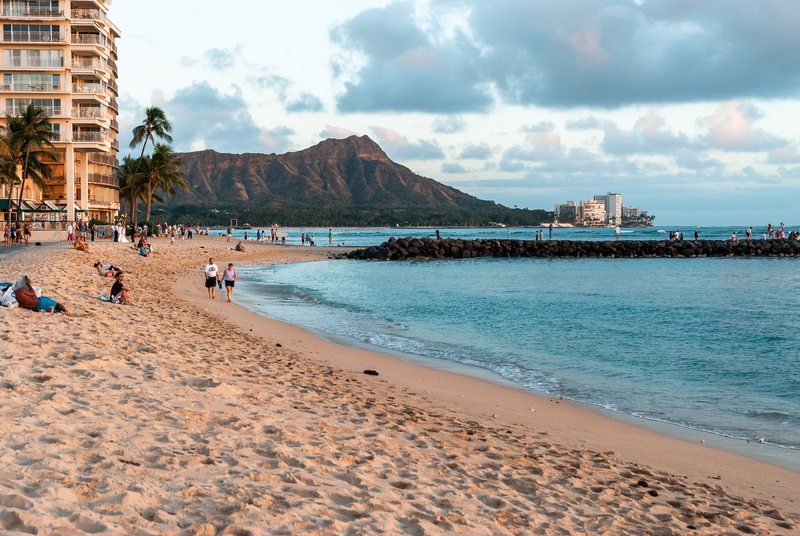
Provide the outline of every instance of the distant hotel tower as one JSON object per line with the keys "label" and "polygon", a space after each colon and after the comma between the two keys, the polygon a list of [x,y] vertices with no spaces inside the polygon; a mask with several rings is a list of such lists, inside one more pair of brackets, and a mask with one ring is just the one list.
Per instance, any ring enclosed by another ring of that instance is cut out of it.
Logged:
{"label": "distant hotel tower", "polygon": [[5,98],[5,116],[19,115],[21,109],[31,103],[45,110],[56,135],[53,141],[59,156],[46,192],[42,192],[29,180],[22,197],[31,205],[45,201],[64,209],[68,220],[95,218],[111,222],[119,209],[118,154],[117,53],[116,39],[121,36],[120,30],[106,17],[112,0],[2,0],[0,19],[3,25],[2,56],[3,83],[0,90]]}

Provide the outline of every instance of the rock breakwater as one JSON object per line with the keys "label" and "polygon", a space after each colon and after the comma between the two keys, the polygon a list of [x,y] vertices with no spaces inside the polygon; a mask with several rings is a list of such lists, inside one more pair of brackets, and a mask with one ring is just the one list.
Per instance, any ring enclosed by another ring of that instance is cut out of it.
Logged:
{"label": "rock breakwater", "polygon": [[369,260],[400,260],[457,259],[483,257],[499,257],[518,258],[522,257],[605,258],[685,258],[708,257],[800,257],[800,242],[787,240],[731,241],[702,240],[694,241],[547,241],[505,240],[474,240],[419,238],[406,237],[398,239],[392,238],[380,245],[352,251],[345,256],[350,259]]}

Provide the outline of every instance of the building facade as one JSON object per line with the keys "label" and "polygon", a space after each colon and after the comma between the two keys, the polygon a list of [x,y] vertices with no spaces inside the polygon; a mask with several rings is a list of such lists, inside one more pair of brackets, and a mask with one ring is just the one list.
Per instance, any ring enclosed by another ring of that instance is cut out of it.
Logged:
{"label": "building facade", "polygon": [[[65,210],[66,221],[92,218],[112,222],[119,210],[118,153],[118,133],[117,40],[121,35],[120,31],[107,17],[112,0],[2,0],[0,15],[3,31],[0,55],[3,83],[0,87],[5,106],[1,108],[6,117],[19,115],[21,109],[32,103],[45,110],[54,131],[53,143],[59,159],[52,166],[52,178],[43,192],[28,180],[22,198],[31,203],[47,202]],[[0,187],[0,199],[8,195]]]}
{"label": "building facade", "polygon": [[606,208],[605,201],[601,200],[590,200],[586,201],[581,201],[580,208],[580,221],[587,226],[602,226],[606,225]]}
{"label": "building facade", "polygon": [[554,210],[556,221],[563,223],[577,223],[579,220],[579,208],[574,201],[569,201],[564,204],[555,204]]}
{"label": "building facade", "polygon": [[609,192],[605,195],[598,195],[594,196],[594,201],[603,201],[605,205],[606,218],[606,222],[610,224],[618,225],[622,223],[622,214],[623,216],[622,207],[623,207],[622,200],[622,194]]}

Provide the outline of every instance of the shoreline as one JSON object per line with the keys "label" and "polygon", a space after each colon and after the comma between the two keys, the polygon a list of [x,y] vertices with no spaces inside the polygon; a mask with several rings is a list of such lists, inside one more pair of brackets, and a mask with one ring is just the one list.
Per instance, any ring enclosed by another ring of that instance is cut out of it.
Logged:
{"label": "shoreline", "polygon": [[[584,411],[595,413],[605,419],[627,423],[667,437],[693,443],[703,442],[706,446],[746,457],[800,474],[800,448],[768,443],[760,443],[671,422],[636,415],[603,407],[599,405],[549,394],[544,391],[518,384],[488,369],[453,361],[446,361],[422,355],[403,352],[367,343],[350,337],[334,334],[285,321],[255,310],[255,304],[258,300],[250,295],[243,297],[240,294],[238,302],[234,304],[262,318],[282,324],[293,326],[329,344],[362,351],[375,353],[396,359],[402,362],[456,376],[465,376],[475,380],[509,389],[528,396],[569,402]],[[249,306],[240,305],[245,301]],[[246,283],[242,287],[247,288]]]}
{"label": "shoreline", "polygon": [[[3,308],[0,315],[8,326],[0,350],[0,415],[5,425],[0,437],[0,484],[4,489],[0,529],[47,535],[72,531],[141,534],[406,533],[530,534],[658,532],[712,534],[737,530],[762,534],[785,534],[800,525],[800,482],[796,472],[731,453],[669,437],[589,411],[575,403],[543,397],[328,342],[299,327],[265,318],[220,298],[210,301],[203,287],[202,267],[210,255],[221,265],[272,264],[326,259],[328,249],[254,245],[245,253],[234,252],[222,238],[197,238],[170,245],[167,239],[153,239],[158,256],[141,258],[125,244],[91,243],[92,256],[55,244],[0,259],[0,280],[28,273],[46,294],[66,304],[74,317]],[[125,268],[135,307],[113,305],[97,299],[107,293],[112,281],[92,273],[97,258]],[[379,371],[379,376],[363,375],[366,368]]]}
{"label": "shoreline", "polygon": [[[464,403],[462,393],[478,397],[479,401],[468,404],[468,417],[493,420],[499,418],[501,423],[510,426],[520,424],[535,429],[543,412],[547,414],[542,419],[551,433],[575,447],[591,445],[594,449],[613,451],[629,461],[662,469],[666,459],[669,463],[668,472],[708,481],[711,473],[727,474],[728,485],[732,481],[741,494],[756,483],[768,487],[781,482],[781,473],[786,472],[796,479],[800,472],[775,460],[782,453],[799,454],[796,450],[767,445],[762,446],[775,451],[766,458],[749,456],[740,449],[730,448],[745,441],[616,412],[580,402],[553,397],[541,392],[524,388],[500,378],[506,385],[463,374],[464,365],[453,363],[452,370],[442,370],[431,366],[431,359],[415,356],[428,364],[411,363],[385,349],[362,344],[346,344],[343,337],[330,336],[342,342],[334,342],[309,329],[262,315],[236,303],[236,293],[233,304],[213,301],[202,295],[202,281],[179,282],[175,287],[176,294],[244,329],[256,329],[264,333],[281,332],[281,346],[355,374],[380,366],[393,372],[391,379],[404,389],[423,390],[438,410],[451,409]],[[562,418],[547,409],[557,404],[569,407],[569,420],[581,424],[557,430]],[[764,498],[800,495],[800,478],[797,485],[765,492]],[[759,467],[757,482],[750,480],[752,473],[743,478],[730,472],[731,467]],[[666,428],[682,430],[684,434],[664,434]],[[538,412],[535,419],[530,418],[531,406]],[[502,405],[491,403],[494,398],[504,401]],[[312,262],[327,260],[322,254]],[[800,510],[800,502],[790,502],[785,505],[799,504],[795,509]],[[697,459],[693,461],[682,459],[687,455]],[[270,341],[277,340],[274,336],[263,336]],[[761,446],[750,443],[754,450]],[[589,433],[588,439],[579,435]]]}

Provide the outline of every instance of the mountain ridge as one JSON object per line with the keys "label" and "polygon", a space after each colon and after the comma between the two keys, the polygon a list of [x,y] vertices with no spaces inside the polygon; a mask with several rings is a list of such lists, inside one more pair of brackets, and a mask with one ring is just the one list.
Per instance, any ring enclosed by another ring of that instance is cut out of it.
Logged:
{"label": "mountain ridge", "polygon": [[366,206],[381,208],[409,208],[486,210],[498,206],[492,201],[485,201],[418,174],[390,159],[379,145],[367,136],[352,136],[344,139],[327,139],[307,149],[281,154],[244,153],[240,154],[220,153],[211,149],[197,152],[181,153],[184,163],[183,169],[189,189],[168,202],[167,208],[188,204],[248,205],[269,203],[296,202],[323,208]]}

